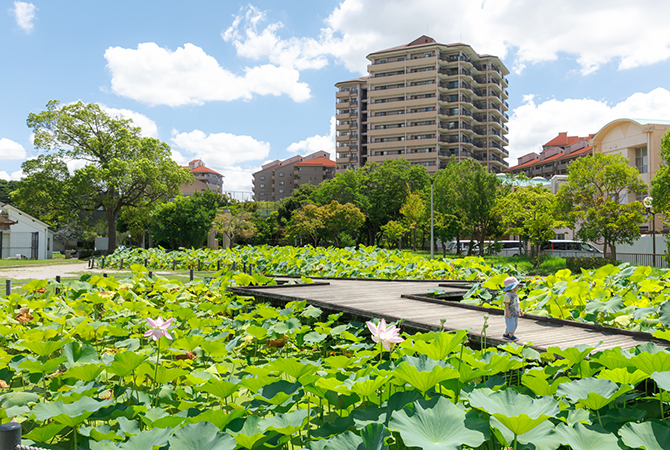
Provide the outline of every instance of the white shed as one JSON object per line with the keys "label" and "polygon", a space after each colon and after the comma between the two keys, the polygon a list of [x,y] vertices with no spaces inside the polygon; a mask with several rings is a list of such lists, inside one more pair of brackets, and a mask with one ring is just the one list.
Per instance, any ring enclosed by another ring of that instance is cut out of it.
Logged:
{"label": "white shed", "polygon": [[16,257],[32,259],[52,259],[54,234],[47,224],[39,220],[11,205],[0,203],[0,216],[15,223],[3,227],[9,229],[0,230],[0,258]]}

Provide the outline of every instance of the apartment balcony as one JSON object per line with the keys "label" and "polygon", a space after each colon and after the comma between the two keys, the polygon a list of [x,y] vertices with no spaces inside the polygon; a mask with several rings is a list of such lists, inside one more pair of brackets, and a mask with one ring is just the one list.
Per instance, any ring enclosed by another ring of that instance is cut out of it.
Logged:
{"label": "apartment balcony", "polygon": [[406,74],[400,74],[381,76],[375,76],[375,74],[370,73],[368,80],[368,94],[373,90],[375,85],[381,85],[396,84],[405,83],[405,78]]}
{"label": "apartment balcony", "polygon": [[408,85],[411,81],[422,80],[435,79],[436,77],[436,70],[432,70],[428,71],[424,71],[420,72],[408,73],[405,76],[408,83]]}
{"label": "apartment balcony", "polygon": [[409,112],[405,115],[407,121],[415,121],[431,119],[435,119],[436,117],[437,111],[418,111],[416,112]]}
{"label": "apartment balcony", "polygon": [[336,114],[336,120],[340,121],[344,120],[348,120],[350,119],[350,115],[348,111],[347,113],[340,113]]}
{"label": "apartment balcony", "polygon": [[408,96],[418,93],[434,93],[437,89],[437,83],[432,83],[428,84],[421,84],[413,86],[407,86],[404,90]]}
{"label": "apartment balcony", "polygon": [[393,128],[377,129],[373,129],[368,131],[368,135],[371,141],[375,138],[382,137],[386,137],[397,136],[402,133],[406,133],[404,127],[395,127]]}
{"label": "apartment balcony", "polygon": [[342,136],[336,136],[336,142],[347,142],[351,140],[353,138],[348,135],[344,135]]}
{"label": "apartment balcony", "polygon": [[432,56],[430,57],[423,57],[419,58],[407,59],[405,62],[407,68],[419,67],[432,65],[435,66],[437,62],[437,56]]}
{"label": "apartment balcony", "polygon": [[371,100],[367,103],[373,103],[372,99],[382,98],[387,97],[391,97],[395,95],[405,94],[405,87],[399,87],[401,88],[395,87],[397,88],[391,88],[371,90],[368,91],[368,98]]}
{"label": "apartment balcony", "polygon": [[428,107],[436,105],[437,101],[437,97],[430,97],[426,98],[407,99],[405,103],[407,108]]}
{"label": "apartment balcony", "polygon": [[395,61],[383,63],[371,64],[367,66],[368,72],[369,73],[392,71],[400,69],[404,69],[405,65],[405,60],[401,61]]}
{"label": "apartment balcony", "polygon": [[339,91],[337,92],[336,93],[336,98],[338,99],[349,98],[351,94],[349,91]]}

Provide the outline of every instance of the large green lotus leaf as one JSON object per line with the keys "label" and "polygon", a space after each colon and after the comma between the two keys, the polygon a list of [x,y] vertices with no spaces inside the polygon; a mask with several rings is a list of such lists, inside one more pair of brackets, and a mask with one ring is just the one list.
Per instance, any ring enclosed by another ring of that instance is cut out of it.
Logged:
{"label": "large green lotus leaf", "polygon": [[641,423],[626,423],[619,431],[619,435],[624,443],[630,448],[643,448],[646,450],[667,450],[670,439],[670,427],[655,420],[651,420]]}
{"label": "large green lotus leaf", "polygon": [[150,369],[146,368],[143,372],[147,375],[157,383],[161,385],[168,383],[170,383],[181,376],[185,376],[188,372],[185,370],[178,368],[167,368],[159,363],[157,371],[154,363]]}
{"label": "large green lotus leaf", "polygon": [[351,394],[351,391],[348,386],[343,384],[343,382],[338,379],[334,377],[328,377],[326,378],[322,378],[316,381],[315,384],[318,387],[327,391],[339,393],[345,395]]}
{"label": "large green lotus leaf", "polygon": [[27,434],[22,437],[30,439],[38,443],[48,443],[66,427],[66,425],[55,422],[50,422],[50,423],[35,427]]}
{"label": "large green lotus leaf", "polygon": [[123,441],[125,436],[120,435],[113,431],[109,424],[103,424],[96,427],[88,426],[81,426],[78,431],[82,435],[90,437],[96,441],[108,440],[119,441]]}
{"label": "large green lotus leaf", "polygon": [[41,397],[37,394],[32,392],[20,391],[14,391],[0,396],[0,405],[5,409],[12,407],[22,406],[26,406],[32,403],[37,403]]}
{"label": "large green lotus leaf", "polygon": [[464,360],[476,367],[485,370],[488,375],[494,375],[503,372],[507,372],[511,370],[519,369],[525,365],[524,359],[505,353],[500,353],[492,351],[488,351],[483,354],[481,359],[477,359],[472,355],[464,356]]}
{"label": "large green lotus leaf", "polygon": [[293,435],[304,427],[308,413],[307,409],[299,409],[286,414],[278,414],[267,418],[263,418],[259,423],[260,429],[264,432],[267,430],[272,430],[285,435]]}
{"label": "large green lotus leaf", "polygon": [[[214,357],[222,357],[227,355],[229,351],[227,347],[225,342],[218,340],[214,340],[210,341],[206,340],[199,345],[204,351],[208,355]],[[231,341],[231,342],[235,341],[233,348],[237,345],[235,340]]]}
{"label": "large green lotus leaf", "polygon": [[522,384],[530,389],[535,394],[539,396],[554,395],[560,383],[570,381],[569,377],[561,377],[556,379],[550,378],[550,375],[544,370],[538,368],[534,368],[525,372],[522,376]]}
{"label": "large green lotus leaf", "polygon": [[136,435],[131,437],[125,442],[118,445],[118,450],[147,450],[155,448],[153,446],[162,447],[166,445],[173,430],[162,428],[154,428],[147,431],[143,431]]}
{"label": "large green lotus leaf", "polygon": [[565,365],[566,361],[569,367],[579,363],[585,359],[587,355],[597,348],[599,344],[593,347],[581,344],[574,347],[570,347],[562,350],[560,347],[549,347],[546,352],[563,357],[564,361],[558,360],[559,365]]}
{"label": "large green lotus leaf", "polygon": [[560,443],[570,445],[571,449],[586,450],[620,450],[617,436],[604,430],[600,427],[584,425],[578,423],[573,426],[569,426],[565,424],[559,424],[556,428],[556,432],[560,439]]}
{"label": "large green lotus leaf", "polygon": [[329,357],[324,360],[325,364],[333,368],[338,369],[345,369],[351,365],[354,361],[354,358],[349,358],[345,356],[341,355],[336,355],[338,356],[333,356]]}
{"label": "large green lotus leaf", "polygon": [[200,422],[200,423],[186,425],[174,433],[168,440],[170,450],[233,450],[237,445],[235,439],[227,433],[220,433],[216,426],[207,422]]}
{"label": "large green lotus leaf", "polygon": [[459,330],[454,333],[435,333],[435,338],[430,344],[424,341],[417,340],[414,344],[414,349],[420,354],[425,355],[432,360],[441,361],[446,359],[448,355],[455,351],[460,345],[464,343],[467,338],[467,330]]}
{"label": "large green lotus leaf", "polygon": [[670,391],[670,372],[653,372],[650,377],[656,382],[657,386],[666,391]]}
{"label": "large green lotus leaf", "polygon": [[601,371],[596,377],[596,378],[609,380],[619,384],[626,384],[634,386],[650,376],[638,369],[631,373],[627,368],[616,368],[610,370],[606,369]]}
{"label": "large green lotus leaf", "polygon": [[[545,421],[524,434],[517,436],[517,450],[554,450],[560,446],[560,442],[556,438],[555,428],[551,421]],[[506,442],[500,442],[504,445],[511,447],[514,440],[514,433],[507,428],[495,417],[491,417],[490,422],[491,427],[498,431]]]}
{"label": "large green lotus leaf", "polygon": [[122,377],[128,376],[142,364],[145,362],[148,356],[138,354],[132,351],[127,350],[115,354],[114,361],[106,370]]}
{"label": "large green lotus leaf", "polygon": [[460,449],[462,445],[477,447],[488,439],[489,427],[487,422],[480,419],[473,411],[466,416],[466,413],[444,397],[437,397],[430,401],[418,401],[395,413],[389,422],[388,429],[399,432],[405,444],[411,447],[417,447],[428,450]]}
{"label": "large green lotus leaf", "polygon": [[429,359],[426,355],[422,355],[417,358],[409,356],[402,357],[406,360],[398,365],[393,373],[394,376],[408,383],[421,392],[426,392],[443,381],[450,379],[456,379],[460,377],[459,373],[456,369],[449,367],[445,367],[436,361]]}
{"label": "large green lotus leaf", "polygon": [[661,323],[664,327],[669,328],[670,328],[670,301],[665,301],[658,309],[658,316]]}
{"label": "large green lotus leaf", "polygon": [[41,357],[45,357],[51,355],[68,343],[66,339],[58,341],[37,341],[31,342],[25,341],[18,344],[17,347],[21,347],[29,350]]}
{"label": "large green lotus leaf", "polygon": [[85,420],[93,413],[101,408],[111,405],[115,400],[111,399],[99,402],[90,397],[84,397],[72,403],[65,404],[61,401],[50,403],[41,403],[37,405],[32,409],[32,413],[38,421],[45,421],[51,419],[57,422],[74,428]]}
{"label": "large green lotus leaf", "polygon": [[267,329],[254,325],[250,325],[246,328],[246,332],[250,335],[259,340],[264,338],[267,335],[268,331]]}
{"label": "large green lotus leaf", "polygon": [[234,437],[238,445],[247,449],[253,449],[256,447],[261,445],[272,437],[272,434],[265,434],[260,428],[259,424],[262,419],[258,416],[248,416],[243,422],[241,426],[233,426],[237,421],[232,423],[228,430]]}
{"label": "large green lotus leaf", "polygon": [[211,378],[203,385],[196,388],[201,391],[207,392],[221,399],[224,399],[228,397],[238,390],[239,386],[235,383],[233,383],[223,380],[219,380]]}
{"label": "large green lotus leaf", "polygon": [[619,296],[614,296],[606,301],[602,301],[599,299],[594,299],[590,301],[586,304],[586,310],[588,313],[595,314],[601,313],[606,314],[615,314],[623,309],[623,298]]}
{"label": "large green lotus leaf", "polygon": [[135,420],[130,420],[125,417],[121,416],[116,419],[119,425],[119,430],[126,436],[130,436],[139,434],[141,430],[140,431],[139,423]]}
{"label": "large green lotus leaf", "polygon": [[284,380],[280,380],[267,385],[258,390],[258,395],[264,398],[262,399],[276,405],[281,405],[288,399],[299,391],[302,385],[298,382],[292,383]]}
{"label": "large green lotus leaf", "polygon": [[65,366],[69,368],[83,364],[94,363],[98,361],[98,357],[97,352],[93,346],[85,342],[70,342],[63,347],[62,354],[66,359]]}
{"label": "large green lotus leaf", "polygon": [[551,397],[544,397],[537,399],[521,394],[514,390],[510,389],[495,392],[487,388],[483,388],[473,391],[468,398],[472,407],[484,410],[496,418],[516,435],[524,434],[551,417],[555,417],[560,411],[558,402]]}
{"label": "large green lotus leaf", "polygon": [[353,394],[349,395],[339,394],[334,391],[326,391],[325,396],[326,400],[335,408],[340,410],[349,408],[352,405],[358,403],[361,399],[357,394]]}
{"label": "large green lotus leaf", "polygon": [[574,402],[577,402],[592,410],[598,410],[607,405],[619,396],[630,389],[630,386],[625,385],[620,388],[617,384],[609,380],[590,377],[566,383],[560,384],[557,390],[557,395],[562,396],[566,396]]}
{"label": "large green lotus leaf", "polygon": [[362,445],[363,445],[362,449],[367,450],[386,450],[389,448],[385,441],[391,434],[385,426],[381,424],[369,424],[360,431],[363,441]]}
{"label": "large green lotus leaf", "polygon": [[301,362],[294,358],[277,358],[268,365],[281,374],[286,374],[292,377],[296,380],[304,375],[315,373],[319,368],[318,366],[310,362],[305,363]]}
{"label": "large green lotus leaf", "polygon": [[345,380],[343,384],[349,388],[351,392],[353,392],[364,398],[367,398],[375,394],[376,391],[382,386],[388,382],[389,377],[383,376],[366,375],[366,376],[355,379],[356,380],[350,379]]}
{"label": "large green lotus leaf", "polygon": [[87,382],[94,381],[100,374],[104,369],[103,365],[93,364],[84,364],[86,365],[74,366],[67,370],[63,376],[65,378],[73,378]]}
{"label": "large green lotus leaf", "polygon": [[215,425],[220,430],[224,430],[229,423],[241,417],[245,414],[245,409],[236,409],[228,413],[222,410],[207,410],[196,416],[187,418],[184,423],[189,424],[204,422],[209,422]]}
{"label": "large green lotus leaf", "polygon": [[[343,433],[348,430],[353,423],[352,419],[353,415],[342,417],[337,417],[334,422],[331,423],[327,422],[323,423],[319,428],[310,430],[310,436],[313,438],[326,438],[334,435],[338,435]],[[359,411],[356,409],[355,413]]]}
{"label": "large green lotus leaf", "polygon": [[619,347],[614,349],[608,349],[598,353],[591,358],[592,361],[596,362],[609,369],[622,368],[627,368],[632,366],[631,359],[634,356],[628,351],[622,351]]}
{"label": "large green lotus leaf", "polygon": [[188,351],[193,351],[204,342],[204,337],[197,335],[190,336],[186,336],[176,340],[171,344],[171,347]]}
{"label": "large green lotus leaf", "polygon": [[249,377],[240,380],[239,385],[248,388],[251,392],[256,393],[262,388],[270,384],[280,380],[280,379],[274,376],[267,376]]}
{"label": "large green lotus leaf", "polygon": [[308,333],[303,337],[304,342],[308,344],[317,344],[325,340],[328,336],[329,335],[321,333],[314,331],[312,331]]}
{"label": "large green lotus leaf", "polygon": [[[353,413],[348,417],[353,417],[354,424],[356,429],[361,429],[370,424],[377,423],[384,423],[388,422],[387,414],[390,412],[388,407],[382,406],[381,407],[374,404],[370,404],[363,409],[359,408],[355,409]],[[409,391],[413,393],[417,391]]]}
{"label": "large green lotus leaf", "polygon": [[634,366],[649,375],[655,372],[662,372],[670,370],[670,353],[666,351],[660,351],[655,353],[643,352],[633,357],[631,361]]}
{"label": "large green lotus leaf", "polygon": [[363,439],[359,436],[350,431],[346,431],[344,433],[336,435],[328,439],[324,439],[316,441],[310,441],[308,445],[309,450],[363,450]]}
{"label": "large green lotus leaf", "polygon": [[30,373],[44,374],[53,372],[67,359],[63,356],[60,357],[49,359],[43,362],[41,361],[33,361],[29,359],[25,359],[19,364],[18,368],[22,370],[26,370]]}

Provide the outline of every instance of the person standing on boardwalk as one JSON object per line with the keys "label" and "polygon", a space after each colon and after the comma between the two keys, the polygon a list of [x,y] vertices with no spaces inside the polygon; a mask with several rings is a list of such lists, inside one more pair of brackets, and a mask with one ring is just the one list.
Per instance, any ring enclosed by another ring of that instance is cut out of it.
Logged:
{"label": "person standing on boardwalk", "polygon": [[519,299],[517,292],[520,282],[514,277],[509,277],[504,280],[504,297],[503,299],[506,330],[502,338],[515,342],[519,339],[514,335],[518,325],[518,318],[524,315],[522,311],[521,311]]}

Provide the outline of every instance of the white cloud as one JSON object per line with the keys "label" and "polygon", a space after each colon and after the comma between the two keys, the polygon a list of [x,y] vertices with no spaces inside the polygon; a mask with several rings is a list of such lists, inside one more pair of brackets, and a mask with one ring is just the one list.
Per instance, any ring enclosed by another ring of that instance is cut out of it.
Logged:
{"label": "white cloud", "polygon": [[158,128],[156,122],[155,122],[145,115],[131,110],[111,108],[103,104],[99,104],[102,110],[113,117],[117,117],[119,116],[125,119],[130,119],[133,121],[133,125],[141,128],[141,136],[147,137],[158,138]]}
{"label": "white cloud", "polygon": [[105,55],[107,66],[112,75],[111,83],[113,92],[119,95],[152,105],[181,106],[191,104],[202,104],[208,101],[250,100],[254,95],[287,95],[297,102],[306,101],[310,96],[310,90],[307,84],[299,81],[299,72],[294,68],[267,64],[245,69],[245,76],[239,76],[221,67],[215,58],[206,54],[202,48],[188,43],[174,51],[160,47],[154,43],[142,43],[135,49],[127,49],[119,47],[111,47],[106,50]]}
{"label": "white cloud", "polygon": [[561,53],[575,57],[583,74],[591,73],[610,61],[616,61],[620,70],[652,64],[670,58],[670,35],[667,31],[666,19],[670,14],[670,2],[663,0],[632,2],[625,0],[564,0],[560,2],[539,2],[535,0],[502,0],[478,2],[470,0],[413,0],[343,0],[325,20],[318,39],[292,37],[284,40],[279,34],[284,26],[281,22],[270,23],[262,30],[258,26],[266,20],[266,14],[252,6],[247,8],[222,35],[225,40],[233,43],[240,57],[267,58],[277,64],[301,69],[325,67],[327,57],[334,57],[352,71],[366,73],[366,55],[371,52],[411,42],[424,32],[442,43],[466,42],[478,52],[492,54],[504,59],[510,52],[517,52],[511,68],[519,72],[528,64],[556,60]]}
{"label": "white cloud", "polygon": [[0,160],[18,160],[25,159],[27,155],[26,151],[22,145],[9,139],[5,138],[0,138]]}
{"label": "white cloud", "polygon": [[202,159],[208,167],[218,170],[240,162],[256,160],[266,158],[270,151],[270,143],[257,140],[249,136],[237,135],[226,133],[213,133],[208,135],[198,129],[187,133],[179,133],[173,129],[172,142],[180,148],[197,157]]}
{"label": "white cloud", "polygon": [[509,138],[510,166],[516,165],[516,158],[528,153],[541,151],[541,146],[553,138],[560,132],[566,132],[571,136],[575,135],[584,136],[595,133],[612,120],[623,118],[646,119],[670,119],[670,92],[663,88],[657,88],[648,93],[636,93],[620,103],[609,105],[608,102],[589,99],[568,99],[560,101],[555,99],[539,102],[531,95],[525,96],[523,104],[514,110],[508,125],[510,130]]}
{"label": "white cloud", "polygon": [[329,135],[317,135],[309,137],[301,141],[290,144],[287,148],[288,153],[295,153],[305,155],[321,150],[330,152],[332,157],[334,157],[335,150],[336,121],[334,115],[330,121],[330,130]]}
{"label": "white cloud", "polygon": [[34,27],[33,20],[35,16],[36,7],[31,3],[18,1],[14,1],[14,9],[10,10],[13,12],[17,25],[27,33],[31,33]]}
{"label": "white cloud", "polygon": [[252,182],[253,178],[252,174],[261,170],[261,167],[247,168],[243,168],[239,166],[229,166],[219,170],[224,176],[224,191],[234,193],[236,198],[245,198],[249,199],[249,195],[243,195],[243,193],[252,191]]}
{"label": "white cloud", "polygon": [[4,171],[0,171],[0,179],[2,179],[8,181],[17,181],[22,179],[23,178],[23,174],[22,170],[17,170],[19,171],[12,172],[10,175],[8,172]]}

